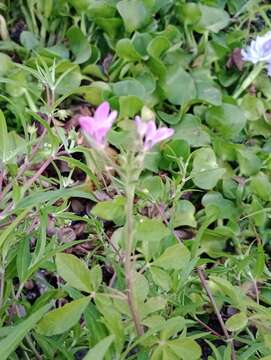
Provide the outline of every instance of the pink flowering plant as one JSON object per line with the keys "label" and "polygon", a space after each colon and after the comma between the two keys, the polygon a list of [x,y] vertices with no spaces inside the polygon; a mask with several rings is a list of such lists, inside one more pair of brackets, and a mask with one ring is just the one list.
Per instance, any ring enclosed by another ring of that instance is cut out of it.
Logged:
{"label": "pink flowering plant", "polygon": [[[113,124],[117,117],[117,110],[110,111],[110,107],[108,102],[103,102],[96,110],[93,116],[79,116],[79,122],[81,127],[83,131],[86,135],[91,145],[95,148],[105,148],[107,144],[107,136],[113,125]],[[144,121],[138,116],[135,117],[135,122],[138,135],[141,141],[142,149],[137,149],[146,152],[150,150],[155,145],[173,136],[174,130],[170,128],[165,127],[157,128],[156,124],[154,120]]]}
{"label": "pink flowering plant", "polygon": [[135,138],[135,144],[131,144],[131,149],[121,155],[120,166],[109,157],[106,151],[106,147],[108,144],[107,137],[117,117],[117,111],[110,111],[110,107],[108,102],[103,102],[96,110],[93,116],[80,116],[79,123],[91,146],[105,165],[107,165],[114,169],[120,177],[126,199],[126,217],[124,229],[124,268],[127,293],[127,302],[137,335],[144,335],[144,329],[141,323],[140,314],[134,291],[134,279],[136,275],[136,269],[132,260],[134,239],[134,204],[136,187],[141,173],[144,167],[144,160],[147,153],[156,145],[172,137],[174,133],[173,129],[165,127],[157,128],[155,120],[144,121],[137,115],[134,120]]}
{"label": "pink flowering plant", "polygon": [[271,13],[271,0],[0,0],[0,334],[0,360],[271,360]]}

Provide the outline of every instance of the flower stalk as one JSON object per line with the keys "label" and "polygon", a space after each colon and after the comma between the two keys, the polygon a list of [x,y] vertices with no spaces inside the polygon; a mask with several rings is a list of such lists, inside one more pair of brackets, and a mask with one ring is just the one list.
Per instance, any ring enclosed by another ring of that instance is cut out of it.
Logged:
{"label": "flower stalk", "polygon": [[115,169],[123,182],[126,198],[126,220],[124,228],[124,267],[127,296],[127,300],[132,319],[138,336],[144,335],[144,329],[141,323],[140,315],[134,289],[134,276],[135,270],[132,258],[133,254],[134,232],[134,203],[136,184],[144,167],[144,159],[147,152],[155,145],[173,136],[174,130],[166,127],[157,128],[154,120],[146,121],[142,121],[141,117],[136,117],[135,122],[135,127],[137,131],[138,141],[133,144],[131,148],[122,159],[123,160],[122,167],[110,159],[106,152],[107,142],[107,135],[117,117],[117,111],[110,112],[110,107],[108,103],[104,101],[96,110],[93,116],[80,116],[79,122],[86,135],[89,142],[98,155],[102,155],[103,161],[102,166],[108,164]]}
{"label": "flower stalk", "polygon": [[134,276],[135,270],[132,258],[133,254],[134,236],[134,204],[136,185],[139,179],[139,177],[143,168],[144,157],[144,153],[136,154],[132,151],[126,154],[123,165],[124,169],[123,179],[126,198],[126,218],[124,230],[124,239],[125,253],[124,262],[125,278],[127,293],[127,298],[128,304],[134,325],[138,336],[144,335],[144,329],[141,323],[140,315],[135,295],[134,286]]}
{"label": "flower stalk", "polygon": [[241,85],[233,95],[234,100],[235,99],[238,99],[239,96],[253,83],[265,66],[265,64],[261,62],[257,64],[256,64],[251,72],[245,79]]}
{"label": "flower stalk", "polygon": [[128,304],[131,314],[136,330],[138,336],[144,335],[144,330],[140,322],[140,315],[137,306],[134,292],[133,275],[133,264],[131,259],[133,246],[134,234],[134,227],[133,210],[134,206],[135,186],[131,184],[128,177],[126,187],[126,213],[125,236],[125,260],[124,264],[125,268],[125,277],[127,292],[127,296]]}
{"label": "flower stalk", "polygon": [[255,66],[247,78],[243,82],[238,90],[234,93],[233,98],[237,99],[242,93],[245,90],[250,86],[264,68],[267,67],[268,75],[271,76],[271,30],[262,36],[257,36],[256,39],[251,41],[250,45],[243,49],[241,51],[243,61],[251,62]]}

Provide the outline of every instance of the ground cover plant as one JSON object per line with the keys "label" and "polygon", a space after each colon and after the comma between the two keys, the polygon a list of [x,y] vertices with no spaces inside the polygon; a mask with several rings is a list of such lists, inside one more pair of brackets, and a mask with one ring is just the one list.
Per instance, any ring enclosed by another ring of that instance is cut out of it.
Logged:
{"label": "ground cover plant", "polygon": [[190,360],[271,359],[270,207],[271,201],[271,6],[268,1],[247,0],[0,0],[0,359],[167,360]]}

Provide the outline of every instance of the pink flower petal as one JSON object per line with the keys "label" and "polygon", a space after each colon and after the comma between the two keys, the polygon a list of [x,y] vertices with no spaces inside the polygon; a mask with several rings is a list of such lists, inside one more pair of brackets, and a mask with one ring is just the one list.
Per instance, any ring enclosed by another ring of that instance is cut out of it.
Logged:
{"label": "pink flower petal", "polygon": [[96,110],[94,116],[95,121],[100,122],[102,122],[106,120],[108,116],[110,109],[109,103],[107,102],[103,102]]}
{"label": "pink flower petal", "polygon": [[79,119],[79,123],[83,130],[89,134],[91,135],[93,132],[94,123],[94,119],[92,117],[86,116],[80,116]]}
{"label": "pink flower petal", "polygon": [[153,145],[166,139],[170,137],[174,134],[174,130],[170,128],[164,127],[159,129],[158,129],[155,135],[152,139],[152,143]]}
{"label": "pink flower petal", "polygon": [[104,128],[101,127],[95,131],[95,133],[93,137],[96,142],[101,145],[104,145],[106,141],[106,136],[110,128],[108,130],[108,127],[104,127]]}
{"label": "pink flower petal", "polygon": [[117,117],[117,112],[115,111],[110,112],[109,102],[104,102],[97,108],[95,112],[94,117],[84,116],[79,116],[79,122],[82,128],[92,139],[94,144],[98,147],[104,147],[106,144],[106,136],[111,128],[113,123]]}
{"label": "pink flower petal", "polygon": [[135,119],[135,121],[137,129],[139,136],[143,139],[146,133],[147,128],[147,124],[141,120],[142,119],[138,116],[136,116]]}
{"label": "pink flower petal", "polygon": [[104,122],[104,126],[105,124],[108,125],[108,126],[110,129],[112,125],[116,119],[118,114],[117,111],[112,111]]}
{"label": "pink flower petal", "polygon": [[156,129],[156,125],[154,121],[148,121],[147,124],[147,128],[145,136],[146,136],[146,140],[148,141],[153,138],[153,135],[154,137],[157,130]]}

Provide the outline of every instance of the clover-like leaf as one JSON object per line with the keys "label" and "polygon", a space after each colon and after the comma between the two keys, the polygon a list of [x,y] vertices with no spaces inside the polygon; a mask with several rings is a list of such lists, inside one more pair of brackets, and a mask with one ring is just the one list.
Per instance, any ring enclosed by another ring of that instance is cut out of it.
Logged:
{"label": "clover-like leaf", "polygon": [[214,151],[210,148],[201,148],[195,152],[195,156],[193,162],[193,168],[191,174],[192,179],[195,185],[200,188],[208,190],[213,188],[222,177],[225,172],[225,169],[220,167],[217,163],[216,158]]}

